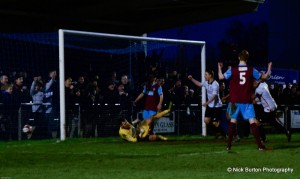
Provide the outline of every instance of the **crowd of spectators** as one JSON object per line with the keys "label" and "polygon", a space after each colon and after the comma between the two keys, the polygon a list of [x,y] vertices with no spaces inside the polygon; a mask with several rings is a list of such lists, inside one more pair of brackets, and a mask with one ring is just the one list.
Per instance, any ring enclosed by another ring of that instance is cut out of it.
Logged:
{"label": "crowd of spectators", "polygon": [[290,84],[292,83],[286,83],[285,85],[276,83],[271,86],[270,84],[270,92],[272,96],[278,105],[300,105],[300,90],[298,84],[296,83]]}
{"label": "crowd of spectators", "polygon": [[[118,122],[121,117],[134,120],[139,115],[137,114],[142,108],[143,104],[142,99],[137,106],[133,106],[132,102],[142,90],[143,85],[145,85],[146,81],[136,81],[134,85],[127,74],[120,74],[116,71],[113,71],[108,79],[101,79],[99,75],[88,75],[84,74],[76,76],[66,74],[65,85],[66,113],[66,125],[67,137],[73,137],[80,135],[84,137],[105,136],[117,135],[118,127]],[[18,121],[18,111],[23,103],[27,103],[34,102],[34,96],[31,92],[30,88],[40,87],[40,94],[44,93],[45,86],[48,79],[39,75],[28,76],[26,72],[8,72],[10,73],[1,72],[0,77],[0,86],[1,90],[0,97],[0,128],[0,140],[17,139]],[[160,72],[159,63],[152,63],[142,79],[147,79],[146,77],[149,73],[158,75],[157,83],[162,86],[164,96],[164,100],[163,104],[167,104],[171,99],[175,105],[189,107],[190,104],[201,104],[200,89],[191,84],[185,75],[175,70],[168,72]],[[277,104],[282,105],[292,105],[300,103],[300,89],[296,83],[292,84],[287,83],[286,85],[276,84],[272,84],[270,91]],[[227,103],[228,95],[228,89],[224,83],[220,81],[220,95],[223,103]],[[31,124],[44,126],[43,130],[46,130],[48,124],[41,122],[45,112],[45,108],[39,110],[39,114],[32,117],[38,118],[39,124]],[[28,123],[28,121],[22,121],[22,125]],[[81,120],[78,126],[79,114]],[[44,135],[44,138],[49,138],[49,135]],[[37,112],[32,108],[32,113]],[[57,93],[55,97],[60,97]],[[78,135],[77,131],[82,131]],[[80,126],[80,129],[76,128]]]}
{"label": "crowd of spectators", "polygon": [[[124,117],[134,120],[138,116],[138,112],[142,109],[143,103],[142,99],[136,106],[132,106],[132,102],[137,95],[142,92],[142,88],[148,81],[137,81],[134,85],[127,74],[118,75],[117,71],[113,71],[108,79],[102,79],[97,75],[88,75],[84,74],[76,76],[66,74],[65,83],[66,117],[66,125],[67,137],[73,137],[77,136],[79,115],[80,114],[80,133],[83,137],[104,136],[109,136],[117,134],[119,118]],[[59,99],[58,88],[50,93],[46,92],[49,76],[34,75],[28,76],[26,72],[1,72],[0,77],[0,86],[1,90],[0,97],[0,119],[1,127],[0,136],[1,140],[14,140],[18,139],[18,117],[20,108],[30,110],[31,115],[25,117],[30,118],[34,118],[34,121],[26,119],[22,119],[22,126],[26,124],[34,125],[40,125],[35,130],[41,129],[47,131],[50,127],[48,121],[42,119],[49,115],[47,112],[48,105],[46,99],[47,95],[55,96],[57,102]],[[164,76],[158,76],[157,83],[163,87],[164,93],[164,104],[168,104],[171,99],[176,104],[181,104],[188,105],[192,103],[199,103],[199,93],[200,89],[189,89],[189,85],[185,77],[181,77],[179,73],[175,70]],[[147,73],[140,79],[147,79],[148,74],[153,74],[158,75],[158,68],[155,64],[150,66]],[[54,136],[39,131],[40,136],[35,138],[50,138]],[[53,81],[58,85],[57,78],[53,77]],[[59,109],[58,105],[55,109]],[[54,95],[51,93],[58,93]],[[24,107],[26,105],[31,107]]]}

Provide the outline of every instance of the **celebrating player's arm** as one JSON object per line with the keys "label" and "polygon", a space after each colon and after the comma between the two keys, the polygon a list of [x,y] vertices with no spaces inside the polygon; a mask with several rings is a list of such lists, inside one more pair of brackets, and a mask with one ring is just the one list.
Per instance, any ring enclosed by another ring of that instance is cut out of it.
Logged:
{"label": "celebrating player's arm", "polygon": [[188,75],[188,77],[186,77],[196,85],[196,86],[201,87],[202,87],[202,83],[195,79],[194,79],[192,75]]}
{"label": "celebrating player's arm", "polygon": [[[187,78],[191,81],[198,87],[202,87],[203,85],[201,82],[193,78],[192,75],[188,75],[188,77]],[[208,101],[203,103],[202,106],[206,106],[205,107],[211,102],[215,99],[215,96],[213,97],[209,100]]]}
{"label": "celebrating player's arm", "polygon": [[222,72],[223,64],[224,63],[220,62],[218,64],[218,74],[219,80],[224,80],[225,78],[224,74]]}
{"label": "celebrating player's arm", "polygon": [[272,66],[272,62],[269,62],[268,64],[268,68],[267,72],[261,75],[261,79],[264,80],[266,80],[270,77],[271,73]]}
{"label": "celebrating player's arm", "polygon": [[[192,77],[192,75],[190,75],[189,74],[188,79],[193,82],[196,86],[201,87],[203,86],[203,84],[197,80]],[[205,102],[201,105],[203,106],[206,106],[213,101],[217,99],[218,96],[216,94],[214,95],[209,99],[207,99],[209,100]]]}

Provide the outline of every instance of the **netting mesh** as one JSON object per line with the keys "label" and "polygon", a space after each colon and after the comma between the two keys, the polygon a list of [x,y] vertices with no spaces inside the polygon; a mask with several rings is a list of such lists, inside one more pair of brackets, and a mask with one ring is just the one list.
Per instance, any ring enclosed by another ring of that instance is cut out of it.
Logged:
{"label": "netting mesh", "polygon": [[20,72],[25,70],[31,75],[38,73],[44,73],[47,69],[57,67],[58,65],[57,57],[58,51],[58,38],[57,33],[38,33],[36,34],[0,34],[0,50],[1,66],[2,73],[9,73],[13,71]]}
{"label": "netting mesh", "polygon": [[[175,105],[174,111],[161,122],[155,125],[155,130],[162,133],[167,132],[173,134],[201,134],[201,108],[196,104],[200,104],[200,90],[187,81],[186,74],[192,74],[196,78],[201,79],[201,45],[175,43],[121,39],[70,34],[65,34],[64,39],[65,67],[66,137],[87,137],[118,136],[119,119],[124,117],[131,121],[142,117],[141,113],[144,108],[145,103],[141,99],[135,107],[131,104],[143,90],[143,86],[147,83],[149,74],[155,74],[163,89],[164,95],[164,108],[166,108],[169,101],[173,101]],[[53,81],[57,81],[47,90],[47,86],[51,81],[51,75],[54,70],[58,71],[58,33],[39,33],[37,34],[0,34],[0,41],[1,75],[7,75],[10,83],[15,83],[15,78],[19,75],[23,77],[20,93],[23,99],[14,101],[16,116],[8,114],[2,106],[10,105],[1,98],[2,107],[1,111],[2,117],[0,122],[8,128],[1,132],[1,139],[25,139],[29,137],[40,139],[47,138],[59,137],[59,98],[58,83],[59,73]],[[34,97],[29,91],[33,81],[37,81],[37,76],[42,83],[42,92],[45,98],[50,96],[53,109],[50,113],[45,113],[49,100],[42,99],[42,109],[40,113],[35,112],[32,107],[35,102]],[[26,123],[36,127],[32,136],[22,132],[22,128]],[[13,90],[13,98],[18,98]],[[4,85],[0,85],[4,92]],[[14,123],[7,122],[11,119]]]}
{"label": "netting mesh", "polygon": [[[0,104],[1,108],[0,113],[0,121],[1,125],[0,136],[1,140],[13,140],[31,138],[31,134],[32,130],[25,132],[22,129],[26,124],[34,126],[37,122],[40,127],[35,129],[36,138],[50,138],[50,131],[48,131],[49,122],[45,120],[45,110],[38,112],[35,111],[33,106],[34,98],[31,94],[31,87],[34,77],[38,77],[43,87],[49,80],[48,70],[58,68],[57,53],[58,55],[57,33],[41,33],[39,34],[0,34],[0,59],[1,57],[0,72],[1,85]],[[41,105],[44,109],[47,107],[42,104]],[[44,103],[41,99],[40,103]],[[44,90],[43,93],[47,93]],[[53,125],[55,124],[53,120]],[[35,128],[30,128],[34,130]]]}

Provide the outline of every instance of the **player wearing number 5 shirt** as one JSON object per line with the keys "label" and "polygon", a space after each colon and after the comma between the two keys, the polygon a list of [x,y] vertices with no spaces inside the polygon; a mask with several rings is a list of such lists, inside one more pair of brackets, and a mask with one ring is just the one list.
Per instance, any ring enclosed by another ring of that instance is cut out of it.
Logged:
{"label": "player wearing number 5 shirt", "polygon": [[251,129],[256,141],[259,150],[265,150],[267,149],[260,139],[260,135],[256,123],[254,107],[252,103],[252,99],[253,79],[257,80],[261,78],[263,79],[267,79],[271,72],[272,63],[270,62],[268,65],[268,70],[265,74],[261,75],[256,69],[252,67],[247,65],[247,62],[249,58],[249,51],[243,50],[238,54],[239,61],[239,65],[228,69],[223,75],[222,70],[223,64],[218,62],[218,71],[219,79],[221,80],[225,79],[230,81],[230,96],[228,109],[230,118],[231,118],[228,129],[228,140],[227,149],[230,150],[232,142],[233,134],[235,133],[237,120],[238,116],[242,116],[244,120],[248,120],[250,124]]}

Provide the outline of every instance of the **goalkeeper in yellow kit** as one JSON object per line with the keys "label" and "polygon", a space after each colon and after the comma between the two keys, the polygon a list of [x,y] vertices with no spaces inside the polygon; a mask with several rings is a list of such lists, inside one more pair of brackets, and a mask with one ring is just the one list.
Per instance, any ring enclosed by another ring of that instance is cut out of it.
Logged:
{"label": "goalkeeper in yellow kit", "polygon": [[151,130],[151,125],[153,121],[153,120],[157,120],[167,114],[170,113],[172,104],[170,104],[169,107],[169,109],[165,110],[154,115],[149,118],[145,119],[136,127],[135,127],[124,118],[121,121],[119,132],[120,137],[125,140],[130,142],[134,142],[146,140],[152,141],[161,140],[167,140],[167,138],[160,135],[151,134],[149,133],[152,129]]}

